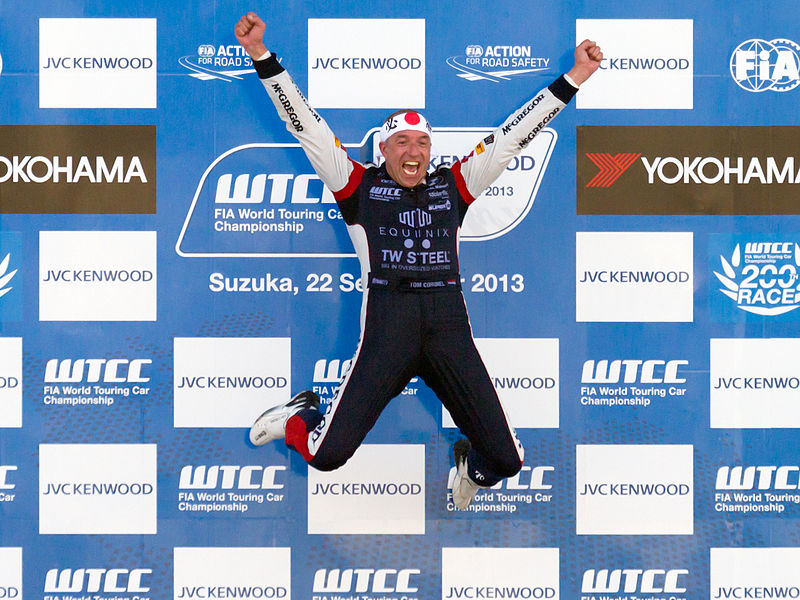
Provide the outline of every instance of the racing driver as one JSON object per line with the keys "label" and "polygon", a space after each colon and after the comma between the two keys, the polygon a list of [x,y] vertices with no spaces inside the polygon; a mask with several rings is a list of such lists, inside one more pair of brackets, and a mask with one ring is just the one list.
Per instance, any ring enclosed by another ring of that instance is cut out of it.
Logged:
{"label": "racing driver", "polygon": [[344,464],[355,452],[389,401],[403,390],[411,378],[418,375],[434,391],[466,438],[454,443],[456,473],[451,491],[455,507],[465,510],[479,488],[491,486],[521,470],[523,451],[475,346],[461,290],[457,248],[459,228],[471,203],[503,172],[508,164],[572,98],[579,87],[599,67],[603,53],[595,43],[585,39],[576,49],[574,66],[514,112],[464,159],[428,173],[432,144],[432,128],[423,115],[410,109],[391,114],[381,126],[379,148],[385,160],[381,166],[363,165],[351,159],[323,119],[314,111],[276,57],[264,44],[265,23],[252,11],[241,18],[235,27],[236,38],[253,60],[258,75],[288,131],[297,139],[323,183],[332,191],[359,258],[364,292],[361,313],[361,335],[355,355],[326,414],[319,411],[319,398],[311,391],[300,392],[285,404],[268,409],[252,425],[249,440],[257,446],[281,438],[317,470],[333,470]]}

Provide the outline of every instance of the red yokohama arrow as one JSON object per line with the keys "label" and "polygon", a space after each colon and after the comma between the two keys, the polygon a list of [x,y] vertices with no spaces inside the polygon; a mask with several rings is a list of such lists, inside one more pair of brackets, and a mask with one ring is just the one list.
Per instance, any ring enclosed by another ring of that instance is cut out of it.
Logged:
{"label": "red yokohama arrow", "polygon": [[599,168],[599,172],[587,183],[586,187],[610,187],[641,155],[641,153],[621,153],[614,155],[607,153],[586,153],[586,156]]}

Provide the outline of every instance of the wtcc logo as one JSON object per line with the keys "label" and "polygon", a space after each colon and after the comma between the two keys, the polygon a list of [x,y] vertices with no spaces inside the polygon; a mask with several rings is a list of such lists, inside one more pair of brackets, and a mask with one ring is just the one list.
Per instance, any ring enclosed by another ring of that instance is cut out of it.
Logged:
{"label": "wtcc logo", "polygon": [[119,568],[98,568],[58,569],[51,569],[46,573],[44,588],[45,593],[57,594],[70,593],[85,593],[92,594],[100,592],[109,593],[145,593],[150,591],[150,587],[144,582],[145,576],[152,575],[152,569],[140,568],[131,569]]}
{"label": "wtcc logo", "polygon": [[795,490],[800,489],[800,467],[796,466],[776,465],[746,466],[722,466],[717,470],[716,485],[717,490]]}
{"label": "wtcc logo", "polygon": [[660,569],[615,569],[611,570],[605,569],[597,570],[588,568],[583,575],[581,591],[585,594],[598,593],[604,593],[618,594],[622,592],[628,594],[632,593],[647,594],[663,593],[670,594],[687,592],[686,586],[678,579],[683,576],[688,576],[689,571],[685,569],[672,569],[668,570]]}
{"label": "wtcc logo", "polygon": [[228,82],[235,80],[241,80],[243,75],[255,73],[252,60],[241,45],[216,45],[207,43],[198,45],[195,55],[182,56],[178,61],[181,66],[190,71],[188,75],[202,81],[217,80]]}
{"label": "wtcc logo", "polygon": [[722,272],[712,271],[723,286],[718,291],[734,301],[738,309],[751,313],[764,316],[774,316],[784,314],[794,310],[800,306],[800,283],[798,279],[798,266],[800,266],[800,245],[791,241],[765,241],[761,242],[745,242],[743,249],[741,244],[736,244],[729,258],[719,255]]}
{"label": "wtcc logo", "polygon": [[769,41],[755,38],[741,43],[733,50],[730,61],[730,71],[735,83],[744,90],[758,93],[766,91],[783,92],[795,89],[800,83],[800,45],[788,39],[774,39]]}
{"label": "wtcc logo", "polygon": [[631,383],[654,384],[667,383],[672,384],[685,383],[686,379],[678,374],[679,367],[688,365],[688,360],[671,360],[667,361],[655,359],[648,360],[626,359],[618,360],[588,360],[583,363],[581,382],[585,384],[596,383]]}
{"label": "wtcc logo", "polygon": [[385,593],[412,593],[417,592],[419,588],[411,583],[411,576],[420,574],[422,570],[413,568],[401,569],[376,569],[368,568],[326,569],[316,570],[314,577],[313,586],[313,593],[368,593],[372,594]]}
{"label": "wtcc logo", "polygon": [[451,67],[459,72],[458,77],[471,81],[485,80],[495,82],[506,81],[515,76],[549,70],[550,57],[534,56],[531,46],[513,45],[490,45],[484,46],[472,44],[465,47],[464,55],[448,57],[445,62]]}
{"label": "wtcc logo", "polygon": [[197,466],[185,465],[180,471],[179,489],[264,489],[275,490],[284,488],[284,483],[277,482],[277,474],[286,471],[287,467],[279,465],[271,466],[249,465],[245,466],[233,465],[201,465]]}
{"label": "wtcc logo", "polygon": [[99,359],[51,359],[46,363],[44,381],[48,383],[78,383],[82,382],[91,383],[144,383],[150,381],[150,377],[145,374],[146,367],[152,364],[152,359]]}

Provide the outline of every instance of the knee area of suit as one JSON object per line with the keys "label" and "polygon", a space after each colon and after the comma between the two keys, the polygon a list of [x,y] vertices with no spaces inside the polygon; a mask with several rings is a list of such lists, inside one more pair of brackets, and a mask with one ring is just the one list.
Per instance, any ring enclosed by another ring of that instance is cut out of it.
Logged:
{"label": "knee area of suit", "polygon": [[491,468],[494,473],[502,478],[512,477],[521,471],[522,463],[517,455],[513,456],[505,457],[497,457],[496,461],[491,464]]}
{"label": "knee area of suit", "polygon": [[327,472],[335,470],[343,466],[352,455],[352,453],[347,455],[335,454],[320,454],[318,453],[311,462],[311,466],[318,470]]}

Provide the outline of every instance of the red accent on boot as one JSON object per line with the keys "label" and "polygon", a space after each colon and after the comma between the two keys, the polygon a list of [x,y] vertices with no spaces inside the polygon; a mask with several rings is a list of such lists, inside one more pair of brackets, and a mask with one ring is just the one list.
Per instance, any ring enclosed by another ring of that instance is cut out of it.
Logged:
{"label": "red accent on boot", "polygon": [[285,428],[285,442],[288,447],[292,448],[301,454],[304,459],[309,463],[313,457],[308,450],[308,439],[309,433],[306,429],[306,424],[300,416],[294,415],[287,420]]}

